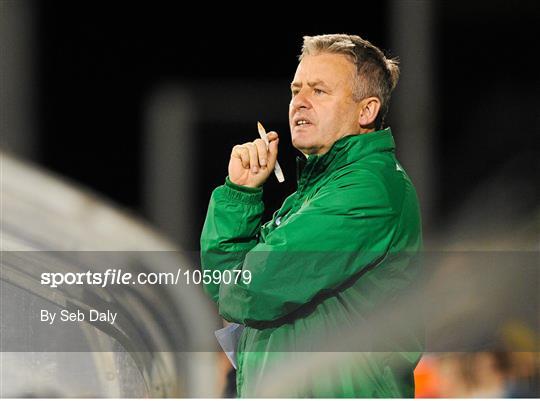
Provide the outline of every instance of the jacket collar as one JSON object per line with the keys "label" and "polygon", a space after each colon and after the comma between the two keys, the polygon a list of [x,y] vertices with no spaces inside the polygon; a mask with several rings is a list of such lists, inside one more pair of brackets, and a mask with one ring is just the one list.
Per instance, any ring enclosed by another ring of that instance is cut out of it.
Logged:
{"label": "jacket collar", "polygon": [[345,165],[363,158],[373,153],[392,151],[395,149],[395,144],[390,127],[381,130],[363,134],[349,135],[341,138],[335,142],[327,153],[320,155],[310,155],[306,158],[297,157],[297,182],[299,188],[303,186],[308,182],[312,182],[316,180],[327,172],[335,170]]}

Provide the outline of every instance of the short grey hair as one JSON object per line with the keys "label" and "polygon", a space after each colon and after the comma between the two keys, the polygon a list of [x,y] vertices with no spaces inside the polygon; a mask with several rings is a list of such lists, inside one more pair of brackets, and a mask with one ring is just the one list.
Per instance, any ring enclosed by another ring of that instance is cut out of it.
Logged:
{"label": "short grey hair", "polygon": [[339,34],[327,34],[329,35],[303,36],[303,45],[299,60],[301,61],[304,56],[325,53],[341,54],[347,56],[356,66],[357,73],[353,88],[353,99],[357,102],[367,97],[373,96],[379,98],[382,105],[376,120],[376,125],[382,129],[388,109],[391,94],[398,81],[400,72],[397,58],[387,58],[379,48],[357,35]]}

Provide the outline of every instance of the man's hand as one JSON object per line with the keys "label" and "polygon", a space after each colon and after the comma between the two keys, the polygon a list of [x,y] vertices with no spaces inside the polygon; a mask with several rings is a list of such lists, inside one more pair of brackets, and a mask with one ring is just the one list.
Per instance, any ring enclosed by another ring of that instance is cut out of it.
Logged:
{"label": "man's hand", "polygon": [[277,159],[279,138],[277,133],[272,131],[268,133],[268,139],[269,143],[268,147],[262,139],[256,139],[255,141],[242,144],[233,147],[228,168],[229,178],[234,184],[255,188],[263,185],[273,171]]}

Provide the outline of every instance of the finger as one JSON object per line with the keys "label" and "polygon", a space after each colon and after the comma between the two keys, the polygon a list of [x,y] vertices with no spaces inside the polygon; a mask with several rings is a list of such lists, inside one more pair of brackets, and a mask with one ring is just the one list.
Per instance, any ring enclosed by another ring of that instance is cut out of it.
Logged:
{"label": "finger", "polygon": [[256,147],[258,155],[258,160],[261,167],[265,167],[267,164],[267,157],[268,149],[266,144],[264,140],[260,139],[255,139],[254,143]]}
{"label": "finger", "polygon": [[244,145],[247,149],[249,153],[249,163],[251,171],[254,174],[258,172],[259,166],[258,155],[256,147],[254,143],[252,142],[248,142],[250,143],[245,143]]}
{"label": "finger", "polygon": [[268,151],[268,166],[270,169],[274,169],[277,158],[278,152],[279,137],[274,138],[269,144]]}
{"label": "finger", "polygon": [[278,134],[276,132],[272,131],[268,133],[267,138],[269,141],[269,142],[278,138]]}
{"label": "finger", "polygon": [[235,147],[234,145],[232,152],[231,157],[234,157],[240,159],[243,167],[247,169],[251,168],[250,167],[250,164],[249,159],[250,159],[248,150],[245,146],[241,145],[236,145]]}

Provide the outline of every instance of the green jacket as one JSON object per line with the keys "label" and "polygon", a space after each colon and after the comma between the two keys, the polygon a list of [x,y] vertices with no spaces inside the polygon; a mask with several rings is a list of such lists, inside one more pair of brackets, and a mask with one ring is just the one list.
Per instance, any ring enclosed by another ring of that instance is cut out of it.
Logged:
{"label": "green jacket", "polygon": [[[395,158],[392,132],[388,129],[366,134],[342,137],[325,155],[309,156],[298,178],[298,190],[288,197],[269,223],[262,224],[263,205],[262,190],[238,186],[229,181],[213,190],[201,238],[202,269],[242,269],[251,271],[251,282],[213,283],[205,286],[205,290],[218,305],[220,315],[228,321],[246,325],[238,347],[237,390],[240,397],[257,397],[271,375],[307,355],[298,351],[318,351],[320,342],[310,343],[313,338],[340,341],[335,328],[356,328],[380,305],[393,298],[415,281],[416,270],[411,263],[412,257],[422,246],[420,214],[415,190],[410,180]],[[411,348],[398,351],[350,353],[350,361],[336,366],[321,367],[315,374],[299,375],[295,388],[287,387],[283,396],[291,397],[414,397],[413,371],[419,359],[422,340],[413,331],[405,333],[407,343],[419,345],[411,353]]]}

